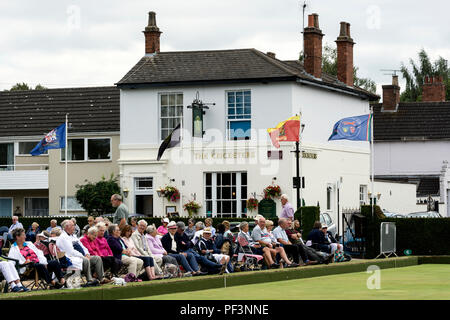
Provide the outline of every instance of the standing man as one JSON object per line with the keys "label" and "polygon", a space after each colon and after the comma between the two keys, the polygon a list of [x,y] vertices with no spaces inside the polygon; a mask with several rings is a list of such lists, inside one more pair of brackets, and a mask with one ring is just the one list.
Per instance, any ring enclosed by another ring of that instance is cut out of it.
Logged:
{"label": "standing man", "polygon": [[294,219],[294,210],[292,206],[288,201],[288,198],[286,194],[282,194],[281,196],[282,210],[280,218],[286,218],[291,220],[292,222]]}
{"label": "standing man", "polygon": [[128,219],[128,215],[129,215],[127,206],[122,202],[122,196],[118,194],[115,194],[111,196],[111,202],[113,207],[117,208],[114,215],[113,220],[113,224],[117,224],[120,230],[124,227],[123,226],[127,225]]}

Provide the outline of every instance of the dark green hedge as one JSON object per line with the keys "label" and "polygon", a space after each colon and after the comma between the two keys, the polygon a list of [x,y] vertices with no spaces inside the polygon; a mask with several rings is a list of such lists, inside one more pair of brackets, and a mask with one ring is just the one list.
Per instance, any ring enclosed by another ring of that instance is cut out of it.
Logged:
{"label": "dark green hedge", "polygon": [[320,207],[314,206],[304,206],[295,212],[294,217],[296,219],[300,221],[302,230],[303,230],[302,235],[303,239],[305,240],[312,229],[315,221],[320,221]]}
{"label": "dark green hedge", "polygon": [[366,258],[372,258],[377,256],[380,252],[380,227],[382,222],[395,222],[396,226],[396,246],[398,255],[404,255],[404,251],[407,249],[411,250],[413,255],[450,255],[450,218],[382,218],[377,209],[378,214],[372,219],[370,206],[364,206],[360,209],[362,214],[368,217],[367,234],[367,251]]}

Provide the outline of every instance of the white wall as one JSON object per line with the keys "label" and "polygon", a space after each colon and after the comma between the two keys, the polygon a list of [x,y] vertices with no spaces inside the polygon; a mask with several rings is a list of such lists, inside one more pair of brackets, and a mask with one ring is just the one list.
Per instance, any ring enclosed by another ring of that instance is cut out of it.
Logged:
{"label": "white wall", "polygon": [[376,142],[374,146],[375,166],[375,175],[417,175],[432,174],[439,175],[441,171],[444,160],[450,161],[450,142],[440,141],[426,141],[422,142]]}
{"label": "white wall", "polygon": [[[377,204],[383,209],[385,209],[389,212],[404,214],[421,211],[427,211],[421,206],[416,204],[416,184],[385,182],[375,181],[374,186],[375,190],[375,194],[379,194],[381,195],[379,200],[377,200]],[[370,185],[369,188],[370,191]]]}

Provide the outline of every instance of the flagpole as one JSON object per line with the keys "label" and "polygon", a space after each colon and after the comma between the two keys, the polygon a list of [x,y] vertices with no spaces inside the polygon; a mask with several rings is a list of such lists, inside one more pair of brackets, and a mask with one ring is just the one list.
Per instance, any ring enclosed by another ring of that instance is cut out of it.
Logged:
{"label": "flagpole", "polygon": [[67,199],[68,179],[68,114],[66,114],[65,127],[65,207],[64,212],[65,210],[65,214],[67,217]]}
{"label": "flagpole", "polygon": [[374,140],[373,131],[373,108],[371,105],[370,109],[370,113],[371,137],[370,141],[371,149],[371,181],[372,197],[371,201],[372,207],[372,220],[374,217],[374,211],[375,199],[374,180],[374,145],[373,138]]}
{"label": "flagpole", "polygon": [[299,120],[300,118],[299,124],[300,122],[299,131],[299,152],[298,156],[299,156],[298,160],[299,170],[299,196],[298,195],[299,201],[298,208],[301,208],[302,206],[302,187],[303,189],[302,180],[302,140],[301,136],[302,132],[302,114],[300,110],[299,113]]}

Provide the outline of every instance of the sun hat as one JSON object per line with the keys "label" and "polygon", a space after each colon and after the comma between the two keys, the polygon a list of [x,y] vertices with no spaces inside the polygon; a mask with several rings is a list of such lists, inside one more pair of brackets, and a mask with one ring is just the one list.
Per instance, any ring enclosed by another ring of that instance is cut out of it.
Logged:
{"label": "sun hat", "polygon": [[203,229],[203,233],[210,233],[211,234],[212,233],[211,228],[207,227]]}
{"label": "sun hat", "polygon": [[327,224],[322,224],[322,229],[328,228]]}
{"label": "sun hat", "polygon": [[168,218],[164,218],[163,221],[165,223],[169,223],[169,219]]}
{"label": "sun hat", "polygon": [[41,233],[37,234],[37,236],[42,237],[48,239],[48,235],[47,237],[42,231]]}
{"label": "sun hat", "polygon": [[167,227],[168,229],[177,228],[177,226],[175,222],[176,221],[173,221],[169,222],[169,223]]}

